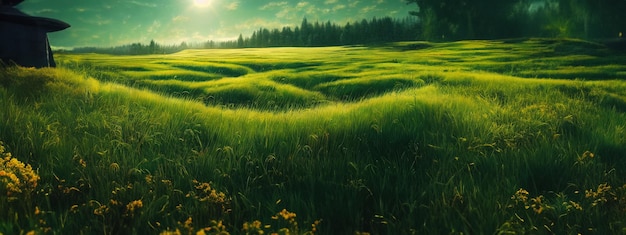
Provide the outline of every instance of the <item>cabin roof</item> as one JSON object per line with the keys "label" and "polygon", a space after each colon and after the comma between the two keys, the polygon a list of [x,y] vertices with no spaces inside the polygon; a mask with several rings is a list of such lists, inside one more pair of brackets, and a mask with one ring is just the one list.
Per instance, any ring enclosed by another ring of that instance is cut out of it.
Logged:
{"label": "cabin roof", "polygon": [[[0,21],[9,22],[19,24],[33,26],[41,28],[48,32],[53,32],[63,30],[71,26],[68,23],[58,20],[50,18],[30,16],[12,7],[4,5],[0,7]],[[22,2],[20,1],[12,1],[15,2]]]}
{"label": "cabin roof", "polygon": [[3,5],[7,5],[14,6],[24,1],[25,0],[3,0],[2,3],[3,1]]}

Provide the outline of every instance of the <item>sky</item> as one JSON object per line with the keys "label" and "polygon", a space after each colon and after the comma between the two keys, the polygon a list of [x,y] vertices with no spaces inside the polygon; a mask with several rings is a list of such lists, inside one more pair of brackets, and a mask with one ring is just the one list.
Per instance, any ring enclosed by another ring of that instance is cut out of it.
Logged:
{"label": "sky", "polygon": [[329,21],[342,25],[346,23],[374,17],[384,17],[403,18],[408,16],[408,12],[415,9],[417,5],[407,5],[404,0],[278,0],[272,1],[252,0],[81,0],[27,0],[16,7],[29,15],[53,18],[67,22],[72,26],[64,31],[49,33],[51,45],[57,48],[66,48],[92,46],[103,47],[115,46],[138,42],[147,43],[153,40],[160,44],[169,45],[178,44],[182,42],[193,43],[205,42],[209,40],[219,41],[236,39],[241,34],[245,37],[262,27],[270,29],[299,26],[304,17],[310,22],[318,21],[323,22]]}

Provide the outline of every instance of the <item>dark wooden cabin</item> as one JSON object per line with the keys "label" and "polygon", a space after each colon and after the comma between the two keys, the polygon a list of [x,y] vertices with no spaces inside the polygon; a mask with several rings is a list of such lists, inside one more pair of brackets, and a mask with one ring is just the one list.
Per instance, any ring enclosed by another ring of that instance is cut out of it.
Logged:
{"label": "dark wooden cabin", "polygon": [[49,18],[30,16],[13,7],[25,0],[0,0],[0,60],[6,65],[10,65],[15,64],[20,66],[41,68],[42,67],[54,67],[56,66],[50,46],[47,33],[58,31],[68,28],[70,25],[61,21]]}

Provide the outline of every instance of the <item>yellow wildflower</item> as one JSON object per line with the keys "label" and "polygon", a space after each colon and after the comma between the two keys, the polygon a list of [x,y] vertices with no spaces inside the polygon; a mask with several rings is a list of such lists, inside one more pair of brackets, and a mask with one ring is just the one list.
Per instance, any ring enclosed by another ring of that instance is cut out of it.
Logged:
{"label": "yellow wildflower", "polygon": [[188,217],[188,218],[184,223],[184,227],[190,230],[194,227],[192,225],[193,221],[192,217]]}
{"label": "yellow wildflower", "polygon": [[178,229],[174,230],[176,231],[164,231],[159,234],[161,235],[182,235],[181,231]]}
{"label": "yellow wildflower", "polygon": [[118,163],[113,162],[113,163],[110,164],[109,169],[114,172],[118,172],[120,169],[120,167]]}
{"label": "yellow wildflower", "polygon": [[311,224],[312,230],[311,228],[311,233],[314,234],[317,232],[319,225],[321,222],[321,220],[315,220],[314,223]]}
{"label": "yellow wildflower", "polygon": [[73,213],[77,213],[79,208],[79,206],[75,204],[76,205],[73,205],[70,207],[70,211]]}
{"label": "yellow wildflower", "polygon": [[[194,197],[202,202],[221,203],[225,203],[226,201],[226,197],[225,193],[221,192],[219,192],[211,187],[210,183],[202,182],[200,182],[196,180],[192,181],[197,185],[195,187],[197,191],[198,189],[198,195]],[[192,195],[188,195],[188,197],[190,196]]]}
{"label": "yellow wildflower", "polygon": [[531,207],[535,213],[540,214],[545,210],[543,209],[548,209],[549,207],[549,206],[544,204],[543,199],[543,195],[541,195],[537,197],[531,199]]}
{"label": "yellow wildflower", "polygon": [[31,165],[22,163],[17,159],[12,157],[10,153],[4,153],[5,148],[2,146],[2,142],[0,142],[0,192],[5,192],[8,197],[23,193],[28,194],[34,191],[40,178],[32,169]]}
{"label": "yellow wildflower", "polygon": [[103,216],[107,213],[109,212],[109,208],[105,205],[100,205],[98,208],[94,209],[94,215]]}
{"label": "yellow wildflower", "polygon": [[296,214],[292,212],[290,212],[285,209],[282,210],[282,211],[278,213],[284,220],[288,221],[296,218]]}
{"label": "yellow wildflower", "polygon": [[581,211],[583,210],[582,206],[580,204],[570,200],[566,207],[568,211],[572,209],[578,210]]}
{"label": "yellow wildflower", "polygon": [[609,201],[610,199],[613,200],[615,199],[611,192],[611,186],[607,184],[609,183],[604,183],[599,185],[596,191],[592,189],[588,190],[585,190],[585,197],[588,198],[595,199],[592,203],[592,207],[601,204],[603,204]]}
{"label": "yellow wildflower", "polygon": [[522,188],[521,188],[510,198],[513,200],[517,203],[519,203],[526,204],[528,199],[529,192]]}
{"label": "yellow wildflower", "polygon": [[143,207],[143,204],[141,200],[136,200],[131,202],[126,205],[126,213],[131,215],[134,214],[135,210],[136,210]]}

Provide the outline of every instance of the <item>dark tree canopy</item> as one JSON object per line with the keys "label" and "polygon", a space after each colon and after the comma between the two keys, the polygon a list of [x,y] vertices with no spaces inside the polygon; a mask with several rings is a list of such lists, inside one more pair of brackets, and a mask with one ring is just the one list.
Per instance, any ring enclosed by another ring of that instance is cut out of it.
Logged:
{"label": "dark tree canopy", "polygon": [[407,4],[414,4],[418,7],[409,14],[419,17],[421,24],[421,38],[428,40],[447,40],[514,37],[527,36],[598,38],[616,37],[621,32],[626,31],[626,0],[406,0]]}
{"label": "dark tree canopy", "polygon": [[465,39],[488,38],[501,37],[516,33],[508,27],[515,23],[510,15],[517,0],[411,0],[407,0],[408,4],[416,3],[419,10],[410,12],[411,14],[420,17],[422,24],[422,35],[424,39],[433,40],[448,40]]}

